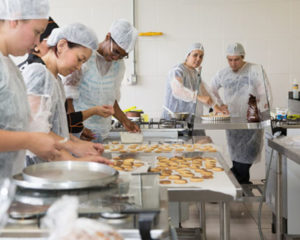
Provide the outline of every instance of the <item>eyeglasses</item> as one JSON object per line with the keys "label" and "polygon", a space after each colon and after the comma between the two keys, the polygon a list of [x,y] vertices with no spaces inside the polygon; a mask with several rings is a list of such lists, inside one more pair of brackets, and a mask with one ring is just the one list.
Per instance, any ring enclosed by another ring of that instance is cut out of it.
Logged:
{"label": "eyeglasses", "polygon": [[114,43],[116,44],[114,40],[111,38],[110,37],[111,41],[110,50],[113,55],[119,59],[128,58],[128,54],[126,52],[126,55],[124,55],[118,51],[119,50],[113,48],[113,43]]}

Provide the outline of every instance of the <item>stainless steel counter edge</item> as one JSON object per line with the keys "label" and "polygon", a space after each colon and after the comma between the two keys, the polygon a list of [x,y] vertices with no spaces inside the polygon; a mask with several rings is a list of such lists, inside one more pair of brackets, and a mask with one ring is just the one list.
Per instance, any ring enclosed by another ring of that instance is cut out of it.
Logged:
{"label": "stainless steel counter edge", "polygon": [[268,145],[275,150],[298,164],[300,164],[300,149],[293,147],[290,146],[284,143],[280,140],[281,138],[277,139],[269,139],[268,141]]}
{"label": "stainless steel counter edge", "polygon": [[209,121],[201,120],[201,118],[199,118],[195,119],[194,128],[194,130],[201,129],[211,129],[215,130],[234,129],[262,129],[271,125],[271,121],[269,120],[270,119],[259,122],[250,123],[245,120],[238,118],[233,117],[229,120],[223,121]]}

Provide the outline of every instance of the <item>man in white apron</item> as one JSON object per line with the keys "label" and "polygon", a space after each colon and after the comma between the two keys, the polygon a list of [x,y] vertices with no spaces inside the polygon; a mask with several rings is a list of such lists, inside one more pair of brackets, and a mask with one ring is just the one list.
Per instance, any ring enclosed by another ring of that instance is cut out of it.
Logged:
{"label": "man in white apron", "polygon": [[[258,108],[261,113],[269,109],[270,96],[270,92],[267,77],[261,65],[251,63],[244,61],[245,53],[243,46],[239,43],[233,43],[228,46],[226,54],[229,66],[217,73],[214,77],[212,81],[211,89],[218,100],[220,106],[227,104],[229,113],[233,117],[240,117],[246,119],[248,106],[249,94],[251,94],[256,97]],[[251,166],[258,156],[261,150],[263,137],[263,130],[227,130],[226,133],[229,150],[233,164],[232,171],[240,183],[249,183],[250,176],[249,171]],[[224,91],[224,101],[222,101],[218,91],[222,87]]]}

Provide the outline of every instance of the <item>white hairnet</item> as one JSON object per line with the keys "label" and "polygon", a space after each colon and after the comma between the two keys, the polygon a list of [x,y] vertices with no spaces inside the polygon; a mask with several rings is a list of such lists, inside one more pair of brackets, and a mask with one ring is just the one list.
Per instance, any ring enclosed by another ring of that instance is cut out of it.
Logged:
{"label": "white hairnet", "polygon": [[119,19],[115,21],[114,21],[111,26],[109,31],[111,34],[112,39],[117,43],[119,47],[120,47],[128,53],[132,50],[134,49],[134,48],[138,33],[136,28],[130,23],[127,20],[123,19]]}
{"label": "white hairnet", "polygon": [[60,39],[65,39],[70,42],[78,44],[91,49],[93,50],[97,50],[98,48],[98,39],[95,33],[91,29],[80,23],[75,23],[63,27],[54,29],[49,37],[46,43],[50,46],[56,46]]}
{"label": "white hairnet", "polygon": [[196,43],[192,44],[186,53],[185,59],[186,58],[187,58],[190,53],[195,50],[199,50],[203,52],[204,52],[204,48],[202,44],[200,43]]}
{"label": "white hairnet", "polygon": [[227,48],[226,52],[226,56],[245,56],[245,51],[243,46],[241,45],[243,44],[237,43],[232,43],[234,44],[230,44]]}
{"label": "white hairnet", "polygon": [[0,19],[3,20],[7,20],[38,19],[48,19],[49,15],[49,4],[48,0],[0,0]]}

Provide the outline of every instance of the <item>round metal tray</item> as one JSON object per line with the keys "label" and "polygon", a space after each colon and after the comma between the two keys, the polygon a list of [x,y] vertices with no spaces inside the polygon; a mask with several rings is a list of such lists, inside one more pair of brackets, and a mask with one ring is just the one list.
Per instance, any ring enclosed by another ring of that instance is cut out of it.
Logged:
{"label": "round metal tray", "polygon": [[83,188],[98,187],[103,187],[116,180],[118,176],[118,172],[114,169],[104,164],[89,162],[60,161],[59,161],[57,162],[51,162],[43,163],[32,165],[24,169],[22,174],[15,175],[13,178],[16,184],[17,185],[24,188],[36,189],[53,190],[79,189]]}

